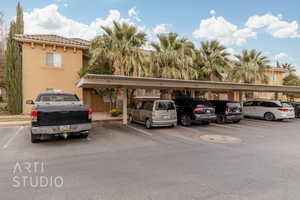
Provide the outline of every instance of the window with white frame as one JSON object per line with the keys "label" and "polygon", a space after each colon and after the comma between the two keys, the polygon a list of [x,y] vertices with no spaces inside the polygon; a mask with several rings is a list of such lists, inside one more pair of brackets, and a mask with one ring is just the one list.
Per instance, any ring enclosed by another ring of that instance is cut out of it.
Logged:
{"label": "window with white frame", "polygon": [[61,58],[61,54],[57,53],[46,53],[46,64],[47,66],[56,67],[61,67],[62,65]]}

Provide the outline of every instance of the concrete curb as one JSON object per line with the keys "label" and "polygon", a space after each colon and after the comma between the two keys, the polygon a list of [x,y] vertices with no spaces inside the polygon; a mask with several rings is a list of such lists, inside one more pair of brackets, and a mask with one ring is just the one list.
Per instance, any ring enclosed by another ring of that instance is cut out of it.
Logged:
{"label": "concrete curb", "polygon": [[[31,121],[10,121],[8,122],[0,122],[0,127],[10,127],[27,126],[31,126]],[[92,123],[104,122],[115,121],[122,121],[122,118],[110,118],[106,119],[102,119],[92,120]]]}

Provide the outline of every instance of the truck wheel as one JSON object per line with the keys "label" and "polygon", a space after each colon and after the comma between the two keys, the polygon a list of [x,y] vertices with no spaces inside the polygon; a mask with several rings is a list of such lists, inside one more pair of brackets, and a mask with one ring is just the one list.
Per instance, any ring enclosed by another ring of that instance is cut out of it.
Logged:
{"label": "truck wheel", "polygon": [[40,139],[41,135],[39,134],[35,134],[31,133],[31,142],[34,143],[38,143],[41,141],[41,137]]}

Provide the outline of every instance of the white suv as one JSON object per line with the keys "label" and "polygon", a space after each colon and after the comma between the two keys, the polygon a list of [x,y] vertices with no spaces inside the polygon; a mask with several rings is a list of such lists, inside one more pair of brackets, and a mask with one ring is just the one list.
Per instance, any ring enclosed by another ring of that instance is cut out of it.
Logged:
{"label": "white suv", "polygon": [[243,116],[248,117],[263,118],[269,121],[278,120],[288,119],[292,119],[295,118],[294,108],[290,104],[278,101],[273,101],[269,100],[271,101],[248,101],[243,104]]}

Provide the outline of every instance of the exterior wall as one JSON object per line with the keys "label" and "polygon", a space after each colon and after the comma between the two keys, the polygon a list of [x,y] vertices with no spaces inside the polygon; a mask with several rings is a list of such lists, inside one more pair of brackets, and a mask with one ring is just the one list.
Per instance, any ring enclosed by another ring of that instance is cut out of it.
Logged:
{"label": "exterior wall", "polygon": [[108,112],[112,109],[112,105],[109,103],[105,103],[103,100],[103,98],[96,94],[96,92],[92,89],[83,89],[83,100],[85,104],[90,106],[93,110],[93,112]]}
{"label": "exterior wall", "polygon": [[[53,46],[45,46],[44,49],[42,45],[36,44],[32,47],[31,44],[25,43],[22,44],[23,56],[23,81],[23,113],[30,113],[31,106],[25,104],[26,100],[31,99],[35,99],[37,95],[42,92],[45,92],[47,88],[60,89],[64,92],[76,93],[81,100],[82,98],[82,89],[75,86],[76,83],[79,79],[78,73],[82,66],[83,61],[82,58],[82,50],[77,49],[74,53],[73,49],[69,48],[57,47],[54,50]],[[57,68],[53,67],[46,66],[46,52],[55,52],[61,54],[61,58],[62,66]]]}
{"label": "exterior wall", "polygon": [[[281,69],[277,70],[276,68],[272,69],[271,69],[267,71],[266,70],[266,74],[269,78],[269,80],[268,84],[271,85],[281,85],[283,84],[283,80],[284,78],[287,74],[288,73]],[[275,94],[270,92],[262,93],[255,92],[254,94],[254,98],[269,99],[275,99]],[[282,93],[278,93],[278,99],[283,99],[285,98],[283,94]]]}

